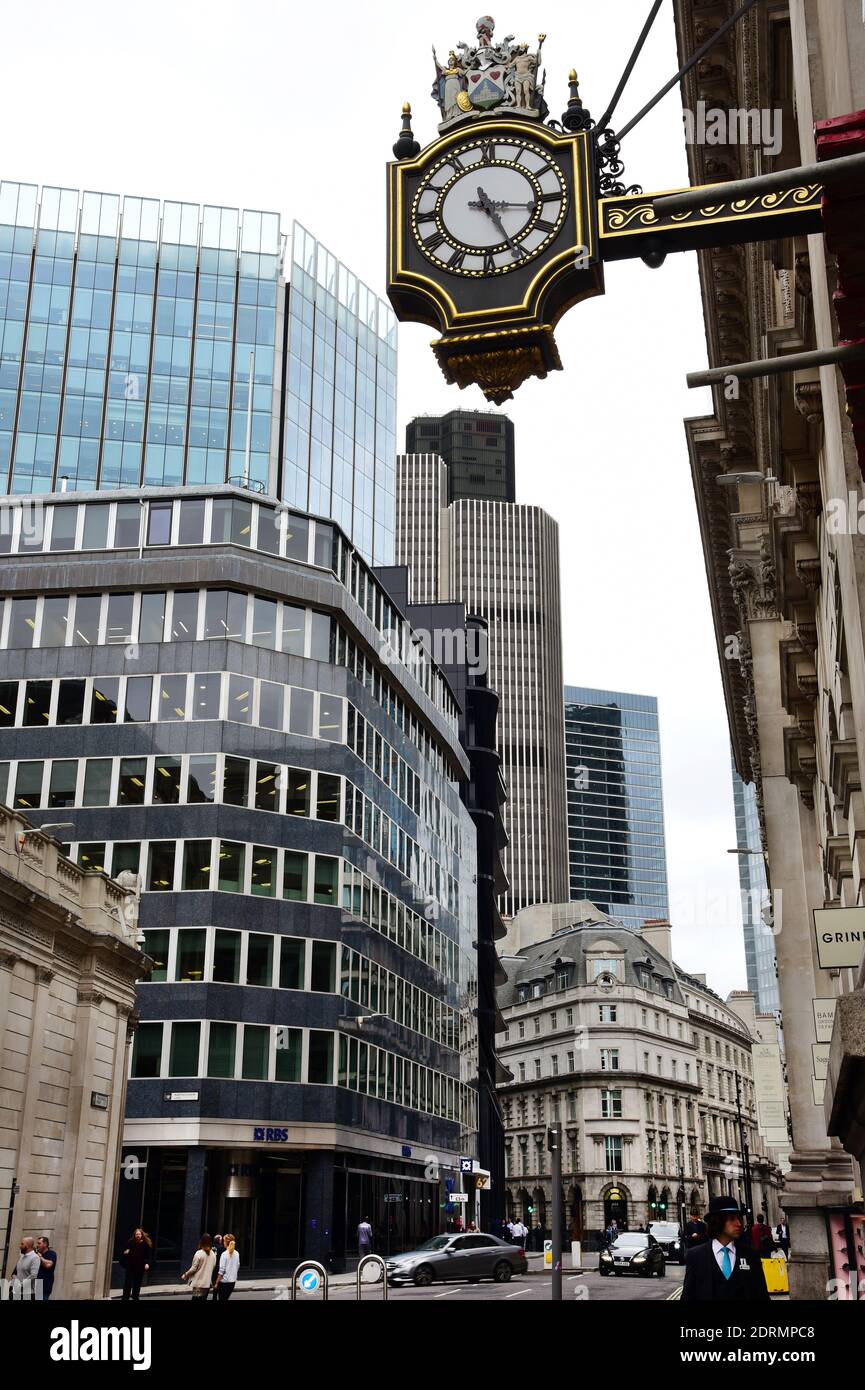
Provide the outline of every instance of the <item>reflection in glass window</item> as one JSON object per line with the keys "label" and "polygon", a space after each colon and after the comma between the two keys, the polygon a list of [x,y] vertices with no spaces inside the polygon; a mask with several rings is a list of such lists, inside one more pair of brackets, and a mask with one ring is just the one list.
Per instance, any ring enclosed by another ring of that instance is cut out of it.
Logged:
{"label": "reflection in glass window", "polygon": [[32,648],[36,626],[36,598],[21,598],[10,600],[11,615],[7,647],[12,648]]}
{"label": "reflection in glass window", "polygon": [[[84,716],[85,680],[66,680],[59,683],[58,700],[56,722],[58,726],[81,725]],[[2,690],[0,690],[0,715],[2,715]]]}
{"label": "reflection in glass window", "polygon": [[40,647],[61,647],[66,645],[69,629],[69,595],[48,597],[44,598],[40,642]]}
{"label": "reflection in glass window", "polygon": [[73,645],[97,645],[99,636],[99,627],[102,598],[98,595],[80,595],[76,598],[73,634]]}
{"label": "reflection in glass window", "polygon": [[207,590],[205,594],[205,618],[204,637],[208,639],[230,639],[244,641],[246,634],[247,595],[233,591],[219,590]]}
{"label": "reflection in glass window", "polygon": [[287,788],[286,807],[286,814],[298,816],[308,817],[310,813],[310,781],[311,775],[308,770],[289,768],[286,771]]}
{"label": "reflection in glass window", "polygon": [[341,697],[321,693],[319,702],[318,736],[323,739],[334,741],[341,741],[342,735],[343,701]]}
{"label": "reflection in glass window", "polygon": [[281,769],[275,764],[260,762],[256,766],[255,801],[255,809],[273,811],[278,810]]}
{"label": "reflection in glass window", "polygon": [[338,901],[337,889],[338,879],[338,861],[335,857],[315,855],[314,899],[315,903],[334,904]]}
{"label": "reflection in glass window", "polygon": [[105,549],[107,545],[109,514],[110,509],[108,504],[88,504],[85,508],[85,518],[83,538],[83,546],[84,550],[97,549]]}
{"label": "reflection in glass window", "polygon": [[141,534],[143,507],[139,502],[117,504],[114,537],[114,548],[138,548],[141,542]]}
{"label": "reflection in glass window", "polygon": [[291,655],[304,656],[306,609],[288,604],[283,604],[282,615],[282,651]]}
{"label": "reflection in glass window", "polygon": [[214,802],[216,790],[216,757],[212,755],[192,755],[189,761],[189,774],[186,801],[195,804]]}
{"label": "reflection in glass window", "polygon": [[171,641],[195,640],[197,636],[199,593],[195,591],[176,591],[173,595],[173,601],[171,625]]}
{"label": "reflection in glass window", "polygon": [[139,1023],[134,1035],[132,1065],[132,1077],[137,1078],[151,1078],[159,1076],[163,1033],[163,1022]]}
{"label": "reflection in glass window", "polygon": [[312,946],[311,981],[311,990],[321,992],[334,992],[336,985],[336,944],[331,942],[313,941]]}
{"label": "reflection in glass window", "polygon": [[242,1075],[244,1079],[267,1080],[269,1041],[270,1028],[248,1025],[244,1025]]}
{"label": "reflection in glass window", "polygon": [[297,1028],[281,1027],[276,1029],[275,1076],[276,1081],[291,1082],[299,1082],[301,1078],[301,1060],[302,1030]]}
{"label": "reflection in glass window", "polygon": [[221,686],[221,674],[217,673],[195,674],[193,682],[192,719],[217,719],[219,715],[219,710]]}
{"label": "reflection in glass window", "polygon": [[82,802],[83,806],[105,806],[110,804],[110,793],[112,770],[112,759],[88,759],[86,763]]}
{"label": "reflection in glass window", "polygon": [[233,930],[217,929],[215,935],[213,970],[213,980],[217,982],[232,983],[239,983],[240,967],[241,933]]}
{"label": "reflection in glass window", "polygon": [[276,649],[277,606],[276,601],[256,596],[253,601],[253,616],[251,641],[254,645],[272,649]]}
{"label": "reflection in glass window", "polygon": [[176,804],[180,802],[181,758],[166,755],[158,755],[155,762],[152,798],[153,804]]}
{"label": "reflection in glass window", "polygon": [[260,727],[273,729],[282,730],[284,725],[284,688],[276,683],[265,681],[260,681],[260,694],[258,723]]}
{"label": "reflection in glass window", "polygon": [[258,846],[253,847],[252,864],[251,887],[252,895],[270,897],[276,896],[276,882],[277,854],[275,849]]}
{"label": "reflection in glass window", "polygon": [[300,561],[304,563],[308,563],[309,541],[309,521],[307,517],[292,513],[284,513],[281,519],[285,532],[285,552],[286,558]]}
{"label": "reflection in glass window", "polygon": [[211,887],[210,878],[211,840],[186,840],[184,846],[183,887],[184,891],[195,891],[206,890]]}
{"label": "reflection in glass window", "polygon": [[190,499],[180,501],[180,509],[178,543],[182,545],[202,544],[204,537],[204,527],[206,503],[204,499]]}
{"label": "reflection in glass window", "polygon": [[149,509],[147,540],[149,546],[166,545],[170,544],[172,508],[172,504],[169,500],[164,502],[151,502]]}
{"label": "reflection in glass window", "polygon": [[149,891],[156,892],[164,892],[171,891],[173,887],[176,846],[174,840],[164,842],[152,842],[149,847],[147,885]]}
{"label": "reflection in glass window", "polygon": [[236,1046],[236,1024],[211,1021],[209,1033],[208,1058],[208,1076],[213,1077],[230,1078],[234,1076]]}
{"label": "reflection in glass window", "polygon": [[18,693],[18,681],[1,681],[0,686],[0,727],[12,727],[15,721]]}
{"label": "reflection in glass window", "polygon": [[240,677],[232,675],[229,680],[229,687],[227,719],[238,722],[250,723],[252,718],[252,705],[254,689],[254,680],[249,677]]}
{"label": "reflection in glass window", "polygon": [[41,791],[43,776],[43,764],[40,760],[39,761],[19,762],[17,771],[14,807],[22,809],[41,809]]}
{"label": "reflection in glass window", "polygon": [[197,928],[179,930],[177,934],[177,957],[175,979],[179,982],[198,982],[204,979],[206,940],[206,930]]}
{"label": "reflection in glass window", "polygon": [[197,1077],[199,1070],[200,1022],[176,1022],[171,1025],[171,1039],[169,1069],[169,1076]]}
{"label": "reflection in glass window", "polygon": [[257,548],[269,554],[279,554],[281,515],[272,508],[259,505],[258,512],[257,539]]}
{"label": "reflection in glass window", "polygon": [[135,805],[144,805],[144,798],[147,767],[145,758],[120,759],[118,790],[118,804]]}
{"label": "reflection in glass window", "polygon": [[273,936],[259,933],[249,933],[248,939],[246,984],[251,985],[270,987],[272,981],[273,951]]}
{"label": "reflection in glass window", "polygon": [[124,722],[147,722],[151,719],[152,696],[152,686],[153,678],[149,676],[135,676],[127,679],[125,694]]}
{"label": "reflection in glass window", "polygon": [[327,663],[332,660],[331,646],[332,626],[332,621],[329,615],[316,612],[312,612],[311,617],[310,657]]}
{"label": "reflection in glass window", "polygon": [[186,719],[186,696],[187,678],[184,674],[180,676],[166,676],[159,678],[159,690],[156,714],[157,719],[163,721],[174,721]]}
{"label": "reflection in glass window", "polygon": [[306,900],[307,896],[307,854],[288,850],[285,852],[283,886],[283,897],[287,899]]}
{"label": "reflection in glass window", "polygon": [[167,930],[151,929],[144,932],[145,940],[143,947],[144,952],[153,959],[154,963],[153,971],[149,978],[149,983],[166,981],[170,934]]}
{"label": "reflection in glass window", "polygon": [[219,848],[219,875],[218,886],[220,891],[231,892],[243,892],[246,845],[233,842],[221,841]]}
{"label": "reflection in glass window", "polygon": [[311,1029],[309,1033],[309,1048],[308,1071],[307,1079],[310,1084],[332,1084],[333,1078],[333,1033]]}
{"label": "reflection in glass window", "polygon": [[164,636],[164,624],[166,604],[166,593],[162,592],[142,593],[141,600],[141,610],[139,628],[139,641],[143,643],[162,643]]}
{"label": "reflection in glass window", "polygon": [[98,677],[93,680],[90,720],[91,724],[114,724],[117,720],[119,679]]}
{"label": "reflection in glass window", "polygon": [[225,760],[222,801],[226,804],[244,807],[247,805],[248,794],[249,762],[245,759],[227,756]]}
{"label": "reflection in glass window", "polygon": [[313,722],[314,692],[298,688],[292,688],[290,699],[290,717],[289,728],[292,733],[305,736],[313,736]]}
{"label": "reflection in glass window", "polygon": [[71,506],[53,507],[52,531],[50,548],[52,552],[70,551],[74,549],[78,514],[78,506]]}
{"label": "reflection in glass window", "polygon": [[316,817],[322,820],[337,822],[340,818],[340,799],[341,779],[334,775],[319,773],[317,778]]}
{"label": "reflection in glass window", "polygon": [[84,870],[90,872],[104,872],[106,860],[105,843],[83,843],[78,846],[78,864]]}
{"label": "reflection in glass window", "polygon": [[121,872],[130,872],[138,874],[141,854],[141,847],[140,842],[115,842],[112,854],[111,874],[115,879]]}
{"label": "reflection in glass window", "polygon": [[28,681],[26,684],[23,714],[23,720],[25,727],[44,727],[49,721],[51,694],[51,681]]}
{"label": "reflection in glass window", "polygon": [[132,642],[133,594],[109,594],[108,599],[106,635],[106,643],[111,644],[128,644]]}
{"label": "reflection in glass window", "polygon": [[75,805],[75,794],[79,760],[54,760],[51,767],[48,801],[49,808],[58,808],[71,806]]}
{"label": "reflection in glass window", "polygon": [[280,959],[279,988],[284,989],[303,989],[305,976],[305,954],[306,942],[302,939],[290,937],[281,937],[280,942]]}
{"label": "reflection in glass window", "polygon": [[238,499],[228,498],[215,498],[213,502],[212,512],[211,543],[231,543],[249,546],[251,537],[252,508],[250,503]]}

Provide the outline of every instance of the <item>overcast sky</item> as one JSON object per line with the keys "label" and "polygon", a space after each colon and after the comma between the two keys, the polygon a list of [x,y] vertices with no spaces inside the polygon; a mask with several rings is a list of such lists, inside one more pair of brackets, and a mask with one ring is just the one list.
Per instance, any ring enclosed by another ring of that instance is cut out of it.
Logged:
{"label": "overcast sky", "polygon": [[[0,63],[1,178],[281,212],[285,227],[295,216],[380,294],[385,290],[385,170],[405,99],[413,103],[415,136],[425,145],[436,135],[431,45],[443,56],[459,39],[473,44],[476,10],[444,0],[433,6],[387,3],[307,5],[261,0],[152,0],[144,7],[94,0],[45,0],[6,9]],[[652,271],[637,260],[608,267],[605,295],[573,308],[556,330],[565,371],[524,385],[506,409],[516,428],[518,501],[543,506],[560,524],[565,682],[653,694],[660,702],[668,862],[676,960],[723,994],[746,985],[737,883],[728,736],[682,419],[710,410],[709,392],[688,392],[684,375],[707,362],[695,257],[689,252]],[[649,8],[647,0],[547,1],[493,9],[498,33],[533,43],[545,31],[546,95],[553,117],[566,106],[568,69],[577,68],[583,101],[597,117],[606,105]],[[623,143],[627,179],[654,191],[688,183],[679,90],[675,88]],[[486,405],[479,391],[446,387],[430,350],[431,329],[409,323],[399,330],[399,441],[412,414]],[[615,117],[621,125],[677,70],[671,0],[666,2]]]}

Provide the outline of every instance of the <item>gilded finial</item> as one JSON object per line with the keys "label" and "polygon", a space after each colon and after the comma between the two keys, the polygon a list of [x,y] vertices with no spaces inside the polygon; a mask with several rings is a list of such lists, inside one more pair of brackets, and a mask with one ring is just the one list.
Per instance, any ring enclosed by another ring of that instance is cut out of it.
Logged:
{"label": "gilded finial", "polygon": [[402,125],[400,134],[393,147],[393,151],[397,160],[411,159],[418,155],[421,147],[414,137],[411,127],[411,103],[405,102],[402,108]]}
{"label": "gilded finial", "polygon": [[402,109],[403,114],[411,114],[411,106],[409,102],[404,102]]}
{"label": "gilded finial", "polygon": [[569,83],[577,82],[577,75],[576,70],[572,68],[569,72],[568,78]]}

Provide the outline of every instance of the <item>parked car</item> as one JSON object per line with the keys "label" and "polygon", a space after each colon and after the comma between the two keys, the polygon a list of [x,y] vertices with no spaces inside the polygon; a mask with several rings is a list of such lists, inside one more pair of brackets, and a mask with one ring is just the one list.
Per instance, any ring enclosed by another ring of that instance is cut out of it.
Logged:
{"label": "parked car", "polygon": [[651,1276],[657,1273],[661,1278],[665,1273],[665,1258],[663,1249],[651,1234],[639,1232],[624,1232],[618,1236],[609,1248],[601,1253],[599,1260],[599,1271],[601,1275],[613,1275],[630,1273]]}
{"label": "parked car", "polygon": [[424,1287],[436,1281],[465,1280],[476,1283],[484,1277],[507,1283],[514,1274],[526,1273],[527,1259],[524,1250],[492,1235],[481,1233],[468,1234],[436,1236],[415,1250],[390,1257],[387,1261],[388,1282],[395,1285],[409,1283]]}
{"label": "parked car", "polygon": [[663,1249],[666,1259],[680,1263],[684,1263],[685,1253],[680,1229],[676,1222],[654,1222],[649,1225],[649,1233]]}

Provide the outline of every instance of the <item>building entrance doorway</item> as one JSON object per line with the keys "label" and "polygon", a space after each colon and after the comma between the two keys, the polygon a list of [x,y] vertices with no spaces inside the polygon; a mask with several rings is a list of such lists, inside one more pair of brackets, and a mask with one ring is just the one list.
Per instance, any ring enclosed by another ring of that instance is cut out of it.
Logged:
{"label": "building entrance doorway", "polygon": [[252,1197],[241,1197],[231,1198],[227,1197],[224,1202],[224,1218],[221,1233],[229,1232],[234,1235],[238,1251],[247,1270],[255,1267],[256,1198]]}
{"label": "building entrance doorway", "polygon": [[614,1219],[620,1231],[626,1230],[628,1215],[627,1198],[625,1193],[622,1189],[613,1187],[609,1190],[604,1199],[604,1208],[605,1230]]}

